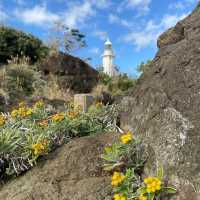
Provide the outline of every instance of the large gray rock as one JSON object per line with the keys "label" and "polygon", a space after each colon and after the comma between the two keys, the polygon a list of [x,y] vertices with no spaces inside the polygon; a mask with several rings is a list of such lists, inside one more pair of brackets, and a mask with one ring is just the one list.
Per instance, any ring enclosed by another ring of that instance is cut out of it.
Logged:
{"label": "large gray rock", "polygon": [[30,171],[23,175],[11,181],[4,186],[0,188],[0,199],[3,200],[111,200],[111,194],[110,175],[105,173],[102,169],[102,160],[99,156],[102,154],[104,146],[110,144],[115,140],[116,134],[104,134],[97,136],[85,137],[78,139],[76,139],[60,148],[56,151],[49,155],[47,160],[40,163]]}
{"label": "large gray rock", "polygon": [[141,138],[147,145],[150,156],[145,168],[145,174],[152,173],[155,168],[156,163],[161,163],[164,167],[166,177],[170,184],[174,184],[178,188],[179,192],[173,199],[180,200],[193,200],[200,199],[200,164],[200,6],[194,12],[185,19],[179,22],[176,26],[159,37],[158,41],[159,51],[152,62],[145,71],[139,80],[135,88],[125,97],[121,100],[121,125],[125,128],[133,130],[137,136]]}

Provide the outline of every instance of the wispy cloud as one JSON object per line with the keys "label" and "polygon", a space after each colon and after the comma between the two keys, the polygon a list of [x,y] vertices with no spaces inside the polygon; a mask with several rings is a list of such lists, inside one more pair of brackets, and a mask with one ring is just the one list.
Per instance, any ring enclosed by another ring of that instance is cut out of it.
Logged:
{"label": "wispy cloud", "polygon": [[151,2],[151,0],[127,0],[127,6],[131,7],[132,8],[138,8],[142,10],[149,10],[149,6]]}
{"label": "wispy cloud", "polygon": [[125,27],[130,27],[131,25],[131,23],[126,20],[119,17],[119,16],[112,14],[111,13],[108,17],[108,19],[109,23],[114,24],[118,24]]}
{"label": "wispy cloud", "polygon": [[185,14],[179,15],[165,15],[161,20],[159,23],[154,22],[156,21],[150,20],[146,23],[144,28],[139,31],[134,31],[134,30],[123,37],[122,38],[123,41],[129,43],[133,44],[137,52],[147,47],[155,45],[158,37],[163,31],[173,26],[180,20],[187,16],[186,12]]}
{"label": "wispy cloud", "polygon": [[78,24],[81,25],[85,23],[85,21],[89,19],[90,17],[95,15],[95,11],[92,6],[92,3],[88,1],[83,2],[85,3],[79,4],[81,3],[75,4],[69,7],[67,11],[65,12],[64,17],[64,22],[67,26],[72,27],[77,27]]}
{"label": "wispy cloud", "polygon": [[94,47],[90,49],[89,52],[90,53],[94,55],[99,55],[100,53],[100,49],[98,47]]}
{"label": "wispy cloud", "polygon": [[112,1],[110,0],[86,0],[91,3],[96,7],[100,9],[103,9],[108,8],[112,5]]}
{"label": "wispy cloud", "polygon": [[176,9],[182,10],[186,8],[192,4],[198,4],[196,3],[200,2],[199,0],[181,0],[179,1],[170,3],[169,5],[169,9],[175,9],[178,10]]}
{"label": "wispy cloud", "polygon": [[107,39],[108,35],[108,33],[106,31],[96,30],[91,34],[94,36],[98,37],[100,40],[105,41]]}
{"label": "wispy cloud", "polygon": [[128,9],[132,9],[137,10],[139,15],[143,15],[147,13],[150,9],[151,0],[126,0],[122,1],[122,2],[118,8],[118,12],[121,12],[124,8]]}
{"label": "wispy cloud", "polygon": [[47,24],[51,24],[56,21],[60,19],[60,16],[56,14],[49,11],[45,5],[37,5],[32,8],[18,9],[15,10],[15,15],[18,19],[27,24],[30,24],[44,26]]}
{"label": "wispy cloud", "polygon": [[59,21],[60,21],[67,26],[71,28],[77,28],[77,26],[82,26],[90,17],[95,15],[95,11],[92,6],[92,3],[88,1],[83,1],[85,2],[81,4],[76,2],[70,3],[70,7],[69,5],[62,13],[58,13],[52,12],[47,8],[46,4],[44,5],[35,5],[34,7],[30,8],[17,8],[14,13],[15,15],[18,19],[26,24],[30,24],[40,26],[44,26],[44,27],[48,25],[51,26],[54,22]]}

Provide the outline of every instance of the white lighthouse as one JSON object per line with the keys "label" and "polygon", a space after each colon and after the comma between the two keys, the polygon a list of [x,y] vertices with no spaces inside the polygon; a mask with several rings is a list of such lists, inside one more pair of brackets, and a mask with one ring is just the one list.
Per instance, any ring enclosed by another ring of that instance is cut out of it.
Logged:
{"label": "white lighthouse", "polygon": [[114,60],[115,56],[114,52],[112,48],[112,44],[110,40],[108,38],[104,45],[104,52],[102,56],[103,60],[103,69],[104,73],[105,73],[112,77],[118,75],[118,72],[115,65],[114,64]]}

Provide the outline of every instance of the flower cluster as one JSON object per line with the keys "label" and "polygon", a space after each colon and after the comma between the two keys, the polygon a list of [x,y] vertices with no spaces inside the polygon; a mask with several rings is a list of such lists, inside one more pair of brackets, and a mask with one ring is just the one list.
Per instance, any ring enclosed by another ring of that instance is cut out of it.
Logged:
{"label": "flower cluster", "polygon": [[21,102],[20,104],[19,102],[19,107],[16,109],[12,110],[11,115],[13,118],[20,117],[24,118],[33,114],[33,109],[26,106],[27,105],[23,102]]}
{"label": "flower cluster", "polygon": [[78,111],[71,111],[67,113],[67,117],[72,120],[78,117],[79,113]]}
{"label": "flower cluster", "polygon": [[114,200],[126,200],[126,197],[122,194],[115,194],[114,196]]}
{"label": "flower cluster", "polygon": [[130,142],[133,138],[133,134],[130,132],[128,132],[126,133],[122,135],[121,134],[120,141],[124,144],[126,144]]}
{"label": "flower cluster", "polygon": [[122,173],[118,172],[114,172],[113,176],[112,177],[112,182],[111,183],[113,187],[116,187],[122,183],[125,179],[126,178]]}
{"label": "flower cluster", "polygon": [[45,104],[44,104],[43,100],[40,100],[36,102],[34,106],[36,108],[43,108]]}
{"label": "flower cluster", "polygon": [[140,195],[139,198],[139,200],[147,200],[147,197],[143,195]]}
{"label": "flower cluster", "polygon": [[64,113],[56,113],[58,114],[54,114],[52,117],[52,121],[57,122],[63,121],[65,117]]}
{"label": "flower cluster", "polygon": [[0,126],[4,125],[6,122],[6,118],[2,115],[0,115]]}
{"label": "flower cluster", "polygon": [[[150,176],[144,179],[142,183],[140,174],[136,174],[136,169],[140,170],[144,165],[146,158],[140,160],[142,154],[138,153],[137,149],[142,150],[138,148],[141,143],[136,139],[134,139],[133,133],[129,131],[121,135],[119,139],[121,141],[117,141],[111,145],[105,148],[105,153],[101,156],[107,163],[104,164],[104,170],[109,171],[115,171],[112,177],[112,183],[114,194],[113,200],[129,200],[133,199],[142,200],[152,200],[159,199],[161,193],[165,192],[173,194],[176,193],[176,189],[173,187],[165,187],[163,184],[164,171],[162,166],[157,167],[157,172],[155,176]],[[132,151],[137,155],[131,161],[129,166],[129,156],[133,155],[128,153]],[[138,162],[140,167],[138,168]],[[123,170],[120,173],[121,168]]]}
{"label": "flower cluster", "polygon": [[37,156],[42,154],[46,148],[49,143],[48,140],[44,140],[42,141],[32,145],[32,149],[35,156],[36,155]]}
{"label": "flower cluster", "polygon": [[144,183],[146,184],[148,194],[149,193],[153,193],[160,190],[161,188],[161,180],[159,178],[155,177],[149,177],[144,179]]}

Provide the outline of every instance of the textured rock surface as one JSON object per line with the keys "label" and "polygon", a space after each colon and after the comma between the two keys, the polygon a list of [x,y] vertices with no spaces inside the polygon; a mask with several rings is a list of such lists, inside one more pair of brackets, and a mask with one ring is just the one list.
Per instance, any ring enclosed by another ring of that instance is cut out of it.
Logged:
{"label": "textured rock surface", "polygon": [[87,63],[82,60],[78,58],[73,56],[60,53],[60,54],[56,55],[58,54],[53,55],[43,62],[41,69],[48,79],[48,74],[52,74],[57,76],[58,77],[58,81],[60,86],[65,89],[70,89],[76,92],[80,92],[85,93],[90,92],[93,87],[97,84],[98,80],[98,72],[94,69],[90,67]]}
{"label": "textured rock surface", "polygon": [[47,160],[39,163],[36,167],[22,176],[8,183],[2,188],[0,190],[0,199],[3,200],[111,200],[110,191],[111,193],[110,182],[110,176],[102,171],[102,160],[100,157],[103,151],[105,145],[113,142],[116,136],[115,134],[104,134],[97,136],[85,137],[78,139],[76,139],[60,148],[55,152],[51,154]]}
{"label": "textured rock surface", "polygon": [[200,8],[197,8],[194,12],[185,19],[179,22],[176,26],[159,37],[158,44],[160,48],[155,58],[140,79],[132,92],[121,101],[122,112],[121,117],[121,125],[132,130],[148,144],[149,153],[151,154],[150,158],[145,168],[146,173],[151,173],[156,162],[162,163],[166,173],[166,177],[169,178],[169,183],[175,184],[179,190],[179,194],[171,198],[181,200],[185,199],[189,200],[200,199],[200,164]]}

